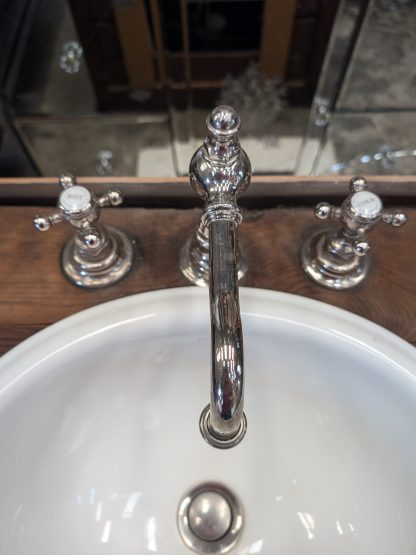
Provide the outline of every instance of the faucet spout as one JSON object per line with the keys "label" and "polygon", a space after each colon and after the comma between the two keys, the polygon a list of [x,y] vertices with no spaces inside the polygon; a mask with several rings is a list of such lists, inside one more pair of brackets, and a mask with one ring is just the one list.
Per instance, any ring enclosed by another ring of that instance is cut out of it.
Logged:
{"label": "faucet spout", "polygon": [[220,440],[227,440],[235,438],[240,430],[243,416],[244,384],[243,337],[239,304],[235,251],[235,230],[236,226],[233,222],[220,220],[210,224],[209,230],[210,244],[210,294],[212,349],[211,357],[212,363],[211,395],[210,408],[210,420],[209,424],[211,433]]}
{"label": "faucet spout", "polygon": [[209,133],[202,147],[196,152],[191,161],[190,172],[191,183],[196,193],[205,200],[205,208],[202,215],[202,225],[208,229],[209,245],[209,285],[211,320],[211,388],[210,403],[201,414],[200,427],[203,436],[210,444],[220,448],[227,448],[236,445],[244,436],[246,428],[246,419],[243,411],[244,395],[244,372],[243,337],[239,304],[237,259],[236,252],[236,228],[242,219],[241,212],[237,205],[237,199],[249,185],[251,174],[251,167],[248,157],[240,147],[237,134],[240,127],[240,119],[234,110],[227,106],[220,106],[212,111],[206,120]]}

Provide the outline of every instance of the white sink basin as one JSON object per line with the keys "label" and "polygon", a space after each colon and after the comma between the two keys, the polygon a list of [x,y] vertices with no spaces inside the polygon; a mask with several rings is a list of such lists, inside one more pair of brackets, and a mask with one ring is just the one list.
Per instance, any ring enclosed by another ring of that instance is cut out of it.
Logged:
{"label": "white sink basin", "polygon": [[179,537],[176,520],[180,499],[189,488],[208,481],[224,484],[240,498],[245,512],[243,532],[232,553],[287,555],[319,554],[412,555],[416,554],[416,349],[369,321],[324,304],[291,295],[244,288],[240,292],[245,344],[247,434],[241,444],[231,450],[218,450],[203,442],[198,425],[200,413],[209,400],[210,356],[208,290],[189,287],[133,296],[96,307],[62,321],[21,344],[0,360],[0,555],[138,555],[143,553],[192,554]]}

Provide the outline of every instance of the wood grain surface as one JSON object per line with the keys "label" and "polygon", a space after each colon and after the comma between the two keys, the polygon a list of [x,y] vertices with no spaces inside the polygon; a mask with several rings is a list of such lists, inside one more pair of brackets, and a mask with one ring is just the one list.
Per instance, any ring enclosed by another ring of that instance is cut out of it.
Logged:
{"label": "wood grain surface", "polygon": [[[348,194],[350,176],[329,175],[327,176],[253,176],[250,187],[239,200],[239,204],[248,208],[254,206],[264,208],[283,202],[287,205],[312,204],[323,200],[342,199]],[[182,208],[193,206],[200,206],[201,202],[190,186],[188,177],[168,178],[106,177],[86,177],[78,176],[78,184],[87,186],[96,193],[102,193],[115,186],[122,188],[126,204],[133,206],[172,206]],[[0,178],[0,203],[6,205],[35,203],[56,205],[56,200],[59,193],[58,176],[54,177],[28,178]],[[366,176],[370,190],[389,200],[405,204],[415,204],[416,176]]]}
{"label": "wood grain surface", "polygon": [[[126,208],[103,210],[101,221],[123,229],[136,241],[139,254],[134,270],[119,284],[104,289],[89,291],[78,288],[66,281],[61,272],[59,263],[61,247],[73,232],[68,224],[60,224],[46,233],[38,233],[33,229],[32,218],[40,210],[36,207],[2,206],[0,210],[0,350],[1,355],[25,338],[48,325],[67,316],[91,306],[113,299],[145,291],[188,285],[177,267],[180,249],[198,221],[200,210]],[[301,271],[298,261],[298,250],[303,240],[322,225],[314,218],[311,210],[304,208],[275,208],[248,212],[238,231],[250,270],[241,285],[284,291],[317,299],[348,310],[365,317],[383,326],[412,343],[416,343],[416,260],[414,243],[416,235],[416,208],[406,208],[410,220],[403,228],[396,228],[380,224],[371,234],[373,264],[371,274],[365,283],[347,292],[334,292],[315,285]],[[42,209],[42,213],[50,213],[52,209]]]}

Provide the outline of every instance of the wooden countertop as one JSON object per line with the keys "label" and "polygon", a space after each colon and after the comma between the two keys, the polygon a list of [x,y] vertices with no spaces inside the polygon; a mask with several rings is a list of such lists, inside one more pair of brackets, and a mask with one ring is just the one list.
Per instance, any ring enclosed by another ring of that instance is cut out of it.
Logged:
{"label": "wooden countertop", "polygon": [[[32,224],[32,217],[40,211],[47,213],[53,209],[36,206],[16,206],[11,203],[0,206],[0,354],[4,353],[22,340],[46,326],[71,314],[105,301],[145,291],[188,285],[178,269],[178,260],[180,249],[193,230],[200,213],[200,209],[148,208],[123,208],[103,210],[101,221],[123,229],[136,239],[140,255],[132,272],[119,284],[105,289],[89,291],[78,288],[66,281],[60,270],[59,262],[60,250],[73,231],[69,225],[61,224],[42,234],[35,231]],[[245,211],[245,218],[238,231],[247,259],[249,271],[241,285],[289,292],[323,301],[363,316],[392,331],[411,343],[416,344],[416,209],[411,201],[406,208],[408,222],[402,229],[380,224],[370,233],[373,263],[371,274],[365,283],[350,291],[338,292],[327,290],[312,283],[301,271],[298,261],[298,249],[306,236],[323,225],[314,218],[312,208],[289,205]]]}

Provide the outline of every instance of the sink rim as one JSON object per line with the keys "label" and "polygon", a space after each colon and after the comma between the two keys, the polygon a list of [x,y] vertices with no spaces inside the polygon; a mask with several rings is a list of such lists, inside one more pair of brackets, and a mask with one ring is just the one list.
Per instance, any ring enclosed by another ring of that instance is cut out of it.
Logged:
{"label": "sink rim", "polygon": [[[46,327],[20,343],[0,357],[0,402],[5,389],[19,381],[23,375],[59,350],[89,335],[99,333],[110,327],[148,316],[149,308],[156,317],[158,310],[175,309],[179,306],[178,301],[199,302],[206,296],[206,313],[208,319],[209,309],[208,289],[199,287],[185,286],[144,292],[104,302],[66,317]],[[402,372],[404,368],[409,375],[416,380],[416,369],[414,365],[416,354],[415,347],[394,333],[371,321],[354,313],[321,301],[289,293],[266,289],[244,287],[240,287],[240,300],[243,328],[245,316],[252,314],[260,314],[247,309],[250,304],[256,302],[266,302],[268,317],[285,320],[347,338],[390,359],[393,365]],[[49,346],[51,340],[55,342],[52,352]],[[174,301],[171,306],[165,303]],[[32,365],[26,369],[27,363]],[[209,326],[206,334],[210,333]]]}

